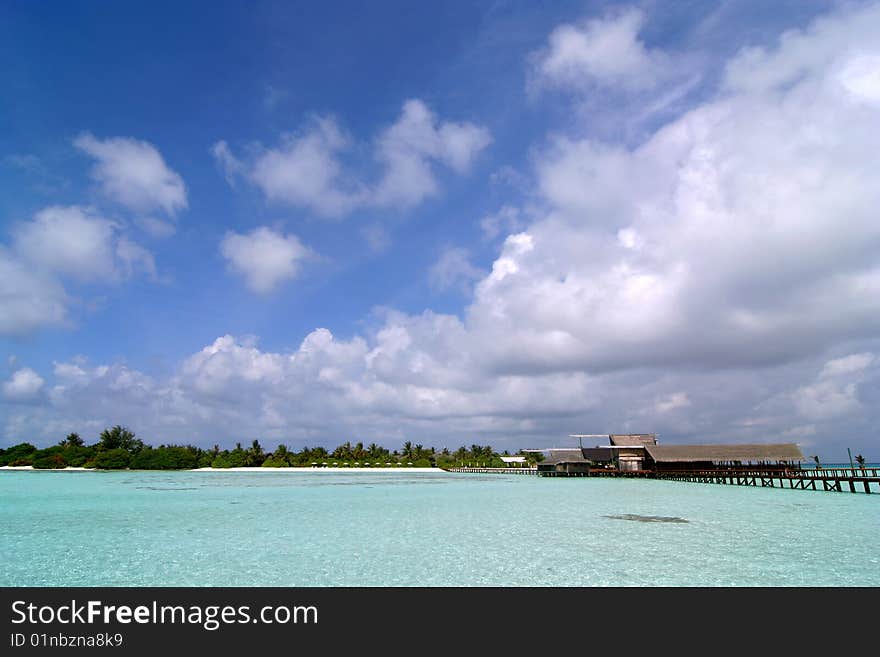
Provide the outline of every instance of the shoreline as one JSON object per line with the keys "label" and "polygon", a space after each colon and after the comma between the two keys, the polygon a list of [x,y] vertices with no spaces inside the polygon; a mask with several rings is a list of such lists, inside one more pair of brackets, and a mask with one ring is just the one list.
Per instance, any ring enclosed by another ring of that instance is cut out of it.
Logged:
{"label": "shoreline", "polygon": [[13,471],[64,472],[123,472],[215,472],[219,473],[228,472],[307,472],[311,473],[318,472],[349,472],[364,473],[375,472],[379,473],[400,472],[420,473],[439,472],[447,472],[441,468],[435,467],[424,468],[420,467],[331,467],[258,467],[204,468],[173,470],[131,470],[127,469],[115,470],[99,470],[94,468],[74,467],[43,469],[36,469],[31,466],[0,466],[0,470]]}

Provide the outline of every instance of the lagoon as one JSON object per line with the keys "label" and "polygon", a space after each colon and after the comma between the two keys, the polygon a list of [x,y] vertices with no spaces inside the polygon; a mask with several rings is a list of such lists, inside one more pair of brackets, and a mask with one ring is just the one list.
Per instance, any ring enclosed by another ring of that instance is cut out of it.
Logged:
{"label": "lagoon", "polygon": [[880,496],[629,479],[583,478],[568,479],[447,473],[440,471],[350,472],[301,470],[288,472],[0,471],[0,586],[880,586]]}

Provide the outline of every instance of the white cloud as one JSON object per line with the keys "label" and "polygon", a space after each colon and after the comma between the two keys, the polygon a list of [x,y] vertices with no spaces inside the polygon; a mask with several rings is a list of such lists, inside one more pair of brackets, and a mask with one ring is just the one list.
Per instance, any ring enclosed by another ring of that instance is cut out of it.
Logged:
{"label": "white cloud", "polygon": [[19,256],[38,268],[82,281],[114,281],[129,277],[136,271],[143,271],[155,278],[156,270],[152,253],[121,234],[120,225],[96,214],[91,208],[52,206],[39,211],[31,221],[21,223],[13,229],[14,249]]}
{"label": "white cloud", "polygon": [[[515,371],[571,369],[592,371],[644,366],[746,367],[813,356],[846,340],[871,338],[880,332],[880,224],[875,220],[880,194],[873,172],[880,169],[880,108],[854,102],[841,90],[840,71],[876,47],[873,36],[880,27],[880,9],[869,9],[820,23],[801,34],[789,34],[775,50],[746,55],[762,77],[770,70],[774,83],[725,85],[722,92],[662,127],[639,146],[626,148],[585,139],[554,138],[535,158],[539,188],[546,206],[544,215],[525,229],[530,247],[508,240],[489,277],[480,283],[468,315],[470,326],[485,335],[486,349],[503,369]],[[810,66],[795,66],[791,60],[802,53]],[[728,70],[747,72],[735,63]]]}
{"label": "white cloud", "polygon": [[60,283],[52,276],[44,272],[36,270],[0,245],[0,335],[22,336],[26,335],[43,326],[61,325],[66,321],[68,297]]}
{"label": "white cloud", "polygon": [[242,161],[233,154],[225,141],[218,141],[211,150],[230,184],[239,176],[243,176],[259,187],[269,201],[306,208],[325,217],[339,217],[365,207],[410,207],[437,193],[438,187],[434,166],[441,163],[458,174],[467,173],[475,157],[491,142],[488,130],[470,123],[440,122],[421,100],[409,100],[404,105],[400,118],[376,138],[374,156],[382,167],[378,181],[373,182],[346,169],[342,160],[343,153],[352,150],[352,143],[332,118],[318,118],[306,129],[298,133],[284,135],[279,146],[265,150],[249,161]]}
{"label": "white cloud", "polygon": [[99,183],[101,191],[106,197],[135,212],[147,213],[159,210],[170,216],[187,207],[186,187],[180,175],[168,167],[159,151],[150,143],[126,137],[116,137],[100,140],[85,132],[74,140],[75,146],[97,160],[91,172],[92,178]]}
{"label": "white cloud", "polygon": [[227,182],[231,187],[235,187],[236,178],[244,173],[244,164],[237,158],[232,153],[226,141],[221,140],[215,143],[211,148],[211,152],[217,164],[223,173]]}
{"label": "white cloud", "polygon": [[331,118],[318,119],[306,132],[295,135],[286,135],[278,148],[267,150],[256,158],[249,173],[249,177],[264,193],[269,200],[308,208],[321,215],[333,217],[346,214],[361,202],[362,192],[357,183],[347,180],[337,157],[347,146],[349,141]]}
{"label": "white cloud", "polygon": [[853,375],[864,370],[874,363],[877,357],[870,353],[859,353],[828,361],[820,374],[820,378],[829,378],[842,376]]}
{"label": "white cloud", "polygon": [[33,399],[38,396],[44,384],[44,380],[32,369],[26,367],[16,370],[9,380],[3,383],[3,393],[5,398],[16,401],[21,401]]}
{"label": "white cloud", "polygon": [[82,280],[94,280],[115,276],[116,270],[113,248],[116,224],[98,216],[88,208],[52,206],[44,209],[37,213],[31,221],[20,224],[14,231],[14,243],[16,251],[29,261],[41,267]]}
{"label": "white cloud", "polygon": [[654,405],[655,410],[660,413],[667,413],[673,410],[687,407],[692,405],[686,392],[676,392],[665,395],[657,400]]}
{"label": "white cloud", "polygon": [[565,24],[558,27],[550,34],[548,47],[537,57],[537,74],[543,84],[583,88],[593,85],[638,89],[656,86],[666,76],[667,58],[661,51],[647,49],[638,36],[645,20],[645,14],[639,9],[630,9],[587,21],[579,25]]}
{"label": "white cloud", "polygon": [[470,260],[470,254],[468,250],[460,247],[450,247],[443,250],[437,260],[431,267],[428,274],[431,286],[438,291],[444,291],[454,288],[458,288],[463,292],[467,293],[475,281],[481,278],[485,273],[473,265]]}
{"label": "white cloud", "polygon": [[489,144],[491,139],[487,130],[469,123],[438,123],[436,117],[421,100],[408,100],[404,105],[400,119],[380,136],[377,142],[377,156],[384,164],[385,172],[373,194],[372,202],[381,205],[410,207],[435,194],[438,188],[432,166],[433,161],[444,163],[458,173],[463,173],[468,170],[475,156]]}
{"label": "white cloud", "polygon": [[64,289],[64,282],[69,280],[88,283],[116,283],[142,272],[153,279],[157,278],[154,257],[149,251],[125,236],[119,224],[101,217],[91,208],[52,206],[39,211],[30,221],[20,222],[12,227],[12,249],[0,246],[0,334],[25,335],[43,326],[60,325],[66,321],[71,298]]}
{"label": "white cloud", "polygon": [[310,251],[304,247],[295,235],[283,235],[266,227],[260,227],[247,234],[227,233],[220,245],[221,254],[226,258],[231,268],[244,276],[248,287],[258,294],[267,294],[277,287],[281,282],[294,278],[298,272],[302,261],[310,255]]}
{"label": "white cloud", "polygon": [[[330,444],[354,437],[390,444],[417,436],[428,444],[490,442],[502,448],[555,443],[571,432],[658,431],[666,442],[770,441],[802,435],[829,449],[852,446],[867,452],[876,431],[879,386],[875,344],[880,333],[880,226],[875,219],[880,200],[875,171],[880,170],[880,135],[865,60],[875,50],[880,14],[869,8],[827,19],[784,38],[773,48],[737,55],[719,92],[628,148],[576,137],[556,136],[534,157],[537,185],[524,224],[508,234],[489,273],[480,280],[464,316],[386,312],[361,335],[343,338],[318,328],[288,350],[262,351],[254,341],[224,336],[184,360],[171,377],[158,381],[118,364],[90,368],[82,363],[58,364],[47,407],[31,416],[33,431],[111,423],[121,414],[163,439],[227,442],[256,434],[291,444]],[[273,265],[256,277],[269,289],[277,282]],[[279,267],[289,275],[290,250],[282,247]],[[244,248],[246,267],[255,264],[257,249]]]}
{"label": "white cloud", "polygon": [[859,353],[827,361],[813,383],[798,388],[791,396],[798,411],[802,416],[811,420],[823,420],[855,413],[862,407],[858,395],[859,386],[867,377],[869,368],[877,361],[876,357],[870,353]]}
{"label": "white cloud", "polygon": [[799,389],[795,394],[794,401],[798,410],[803,417],[810,419],[825,419],[837,417],[854,412],[859,408],[856,384],[825,380]]}
{"label": "white cloud", "polygon": [[116,244],[116,255],[118,259],[122,273],[126,277],[130,277],[139,272],[144,273],[153,280],[157,280],[157,272],[154,258],[151,252],[125,237],[121,237]]}

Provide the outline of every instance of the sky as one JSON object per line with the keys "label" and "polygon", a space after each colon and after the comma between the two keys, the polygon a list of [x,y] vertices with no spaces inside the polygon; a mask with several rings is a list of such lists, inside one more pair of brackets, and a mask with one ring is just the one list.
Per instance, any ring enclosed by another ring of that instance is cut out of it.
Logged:
{"label": "sky", "polygon": [[440,447],[490,443],[498,450],[571,445],[571,433],[657,432],[661,443],[794,442],[826,462],[846,462],[847,451],[880,461],[880,3],[806,0],[703,2],[248,2],[6,2],[0,3],[0,369],[0,447],[25,441],[48,446],[74,431],[91,442],[104,427],[122,423],[147,442],[229,446],[236,441],[299,447],[362,441],[398,448],[405,440]]}

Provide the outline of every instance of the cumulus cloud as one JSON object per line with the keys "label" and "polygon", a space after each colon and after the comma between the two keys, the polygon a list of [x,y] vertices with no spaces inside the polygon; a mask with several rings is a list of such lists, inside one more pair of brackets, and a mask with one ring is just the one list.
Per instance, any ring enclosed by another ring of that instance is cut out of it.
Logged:
{"label": "cumulus cloud", "polygon": [[141,270],[155,277],[155,264],[152,254],[123,235],[119,224],[101,217],[93,209],[74,206],[52,206],[39,211],[32,220],[18,224],[13,230],[13,248],[20,257],[38,268],[82,281],[116,280],[130,276],[133,272]]}
{"label": "cumulus cloud", "polygon": [[32,369],[25,367],[15,371],[9,380],[3,383],[3,394],[6,399],[17,401],[21,401],[30,400],[38,396],[44,384],[44,380]]}
{"label": "cumulus cloud", "polygon": [[[841,455],[847,445],[868,452],[878,425],[875,409],[880,398],[876,343],[880,330],[880,224],[875,220],[880,201],[880,131],[869,66],[880,26],[880,7],[844,11],[782,38],[772,47],[741,52],[730,62],[721,89],[631,147],[557,134],[535,153],[534,205],[523,224],[507,234],[490,271],[476,282],[472,300],[462,316],[387,312],[359,335],[344,338],[318,328],[288,350],[264,351],[253,341],[224,335],[183,361],[171,377],[158,381],[118,364],[90,368],[76,363],[57,368],[46,406],[32,414],[31,427],[113,423],[120,413],[162,436],[209,443],[255,435],[296,445],[356,437],[388,444],[415,436],[438,445],[489,441],[502,448],[554,444],[572,432],[657,431],[669,442],[809,440]],[[274,287],[274,273],[262,273],[265,287]]]}
{"label": "cumulus cloud", "polygon": [[[472,326],[505,339],[486,340],[501,368],[525,371],[534,368],[600,370],[664,364],[723,368],[753,366],[811,356],[848,339],[869,339],[880,330],[880,269],[877,265],[880,228],[874,217],[880,194],[873,172],[880,167],[880,135],[875,128],[880,111],[845,91],[847,63],[877,49],[869,26],[880,29],[880,9],[872,8],[821,21],[802,33],[787,35],[774,50],[739,54],[728,69],[739,72],[743,56],[774,83],[725,85],[720,93],[667,124],[640,145],[630,148],[581,139],[555,138],[535,160],[538,183],[547,207],[544,218],[531,224],[521,236],[508,239],[491,275],[480,283],[469,316]],[[807,64],[790,64],[808,50]]]}
{"label": "cumulus cloud", "polygon": [[114,223],[99,216],[87,208],[53,206],[39,211],[31,221],[21,223],[14,231],[14,246],[17,252],[29,261],[45,269],[50,270],[82,280],[92,280],[114,276],[116,270],[113,249],[113,243],[116,227]]}
{"label": "cumulus cloud", "polygon": [[352,141],[331,117],[318,117],[304,130],[283,136],[278,146],[264,150],[251,159],[244,161],[235,156],[225,141],[216,142],[211,151],[230,184],[241,175],[258,187],[270,201],[306,208],[321,216],[340,217],[363,207],[411,207],[438,192],[435,164],[441,164],[459,174],[467,172],[477,154],[489,144],[491,139],[486,129],[470,123],[440,122],[421,100],[409,100],[404,105],[400,118],[379,135],[374,144],[374,155],[382,171],[377,181],[371,181],[348,170],[343,163],[343,155],[352,149]]}
{"label": "cumulus cloud", "polygon": [[25,335],[43,326],[59,325],[65,323],[71,298],[64,289],[64,281],[87,283],[108,283],[118,282],[140,273],[157,278],[153,254],[127,237],[118,223],[103,218],[92,209],[75,206],[51,206],[37,212],[31,220],[15,224],[11,230],[12,239],[11,248],[0,247],[0,334]]}
{"label": "cumulus cloud", "polygon": [[11,253],[0,245],[0,335],[24,336],[41,327],[63,324],[67,316],[68,296],[58,280],[46,272],[37,271],[25,261]]}
{"label": "cumulus cloud", "polygon": [[227,233],[221,243],[220,250],[232,270],[244,276],[249,288],[259,294],[268,294],[284,281],[292,279],[297,275],[302,261],[310,255],[310,251],[304,247],[295,235],[284,235],[265,227],[260,227],[247,234]]}
{"label": "cumulus cloud", "polygon": [[551,33],[547,47],[538,54],[536,68],[541,84],[582,88],[594,85],[640,89],[657,85],[667,74],[668,58],[660,51],[647,48],[639,37],[639,33],[645,21],[645,14],[639,9],[628,9],[622,12],[610,13],[601,18],[592,19],[579,24],[562,24]]}
{"label": "cumulus cloud", "polygon": [[98,183],[101,191],[106,197],[135,212],[147,213],[159,210],[170,216],[187,207],[187,198],[185,185],[180,175],[168,167],[158,149],[148,142],[126,137],[114,137],[101,140],[88,133],[83,133],[74,140],[74,146],[97,160],[90,175]]}
{"label": "cumulus cloud", "polygon": [[306,207],[323,216],[335,217],[348,213],[361,202],[363,192],[358,183],[347,178],[338,159],[338,154],[348,146],[348,139],[331,118],[320,118],[307,130],[298,134],[285,136],[277,148],[266,150],[255,159],[249,172],[249,177],[263,192],[268,200],[296,206]]}
{"label": "cumulus cloud", "polygon": [[377,157],[384,165],[384,174],[373,193],[372,202],[379,205],[410,207],[435,194],[438,189],[432,165],[433,161],[443,163],[457,173],[465,173],[470,167],[474,157],[492,141],[487,129],[468,123],[439,123],[428,107],[421,100],[408,100],[404,105],[400,118],[377,139]]}

